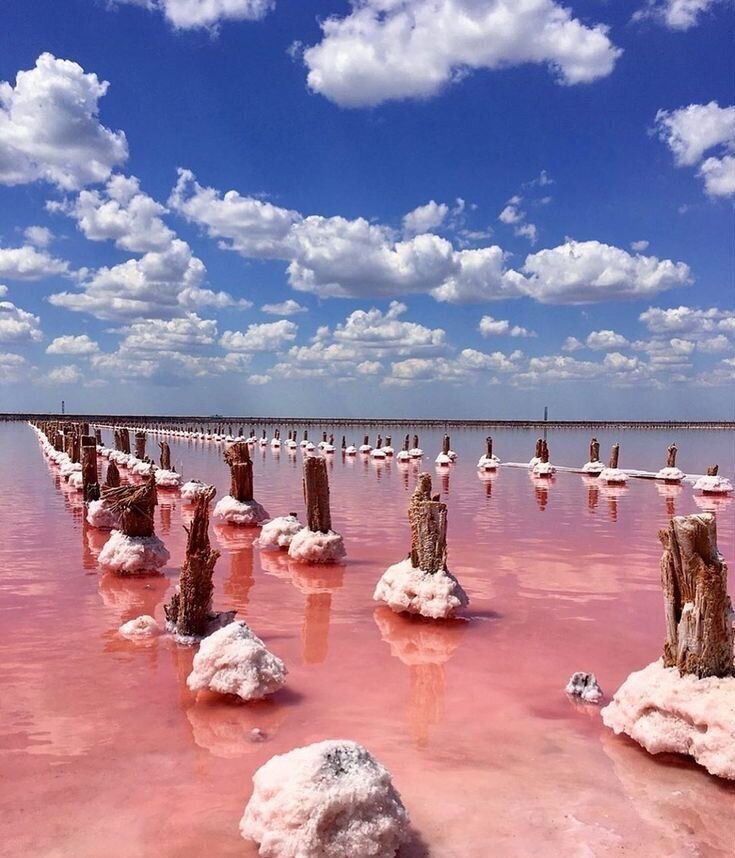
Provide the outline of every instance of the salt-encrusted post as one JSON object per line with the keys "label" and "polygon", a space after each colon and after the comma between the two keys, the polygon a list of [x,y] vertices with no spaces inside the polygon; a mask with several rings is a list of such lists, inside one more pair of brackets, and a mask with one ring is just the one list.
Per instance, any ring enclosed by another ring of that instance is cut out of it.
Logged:
{"label": "salt-encrusted post", "polygon": [[436,498],[431,498],[431,478],[429,474],[424,473],[419,475],[417,487],[410,501],[408,515],[411,528],[411,565],[431,574],[446,569],[447,506]]}
{"label": "salt-encrusted post", "polygon": [[140,431],[135,433],[135,453],[136,457],[142,460],[145,460],[146,452],[146,432]]}
{"label": "salt-encrusted post", "polygon": [[620,445],[617,443],[612,446],[610,460],[609,458],[608,469],[617,469],[619,461],[619,455]]}
{"label": "salt-encrusted post", "polygon": [[718,464],[714,464],[716,465],[709,466],[707,469],[707,476],[717,476],[719,468]]}
{"label": "salt-encrusted post", "polygon": [[668,529],[658,532],[664,549],[661,564],[667,627],[664,649],[664,663],[666,667],[677,667],[681,675],[693,674],[700,678],[711,676],[724,677],[733,675],[733,645],[732,606],[727,591],[727,567],[717,548],[716,539],[716,519],[711,513],[672,517]]}
{"label": "salt-encrusted post", "polygon": [[235,442],[224,453],[224,459],[230,468],[231,478],[230,496],[241,502],[253,501],[253,467],[247,443],[243,442]]}
{"label": "salt-encrusted post", "polygon": [[541,463],[549,463],[549,450],[548,445],[546,440],[542,440],[541,449]]}
{"label": "salt-encrusted post", "polygon": [[164,470],[171,470],[171,458],[170,447],[167,442],[159,442],[160,452],[161,450],[160,461],[160,467]]}
{"label": "salt-encrusted post", "polygon": [[307,528],[314,532],[328,533],[331,529],[331,516],[329,502],[329,489],[326,460],[320,457],[311,456],[304,460],[304,474],[303,487],[307,510]]}
{"label": "salt-encrusted post", "polygon": [[83,496],[86,502],[98,500],[100,496],[100,489],[98,481],[97,460],[97,450],[96,439],[92,436],[88,435],[84,435],[81,440],[81,453]]}
{"label": "salt-encrusted post", "polygon": [[595,462],[599,461],[600,445],[596,438],[593,437],[591,440],[589,450],[589,462]]}
{"label": "salt-encrusted post", "polygon": [[216,562],[220,555],[218,551],[211,549],[208,533],[209,517],[209,505],[215,494],[214,486],[196,496],[194,514],[190,529],[186,529],[187,535],[186,558],[180,574],[178,591],[173,595],[169,604],[163,608],[168,622],[175,626],[178,635],[201,637],[205,635],[211,615],[213,590],[212,578]]}
{"label": "salt-encrusted post", "polygon": [[154,524],[153,515],[156,502],[156,495],[155,482],[151,478],[142,485],[128,486],[120,486],[116,488],[104,488],[103,497],[108,503],[111,510],[120,514],[120,530],[126,535],[132,537],[149,537],[154,535]]}
{"label": "salt-encrusted post", "polygon": [[667,449],[667,458],[666,467],[672,468],[676,467],[676,458],[678,450],[676,444],[672,443]]}

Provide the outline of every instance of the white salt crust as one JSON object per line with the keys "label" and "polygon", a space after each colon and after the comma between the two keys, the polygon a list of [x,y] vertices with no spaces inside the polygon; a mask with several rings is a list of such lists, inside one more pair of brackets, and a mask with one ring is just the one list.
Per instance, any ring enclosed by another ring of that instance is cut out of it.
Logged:
{"label": "white salt crust", "polygon": [[588,461],[583,467],[582,469],[584,473],[599,474],[605,469],[604,463],[598,460],[593,461]]}
{"label": "white salt crust", "polygon": [[178,488],[181,484],[181,477],[177,472],[166,469],[157,469],[155,472],[155,482],[158,487],[165,488]]}
{"label": "white salt crust", "polygon": [[533,475],[541,477],[548,477],[552,476],[555,472],[555,467],[549,462],[539,462],[534,466],[533,471]]}
{"label": "white salt crust", "polygon": [[455,577],[449,571],[439,571],[433,574],[412,566],[410,558],[406,559],[389,567],[378,582],[373,597],[374,601],[382,601],[395,611],[415,614],[434,619],[445,619],[454,617],[458,610],[469,605],[469,598]]}
{"label": "white salt crust", "polygon": [[611,484],[622,484],[626,483],[628,479],[628,475],[620,469],[606,467],[599,473],[599,480]]}
{"label": "white salt crust", "polygon": [[233,694],[246,701],[261,699],[276,691],[284,685],[287,671],[283,661],[269,651],[261,639],[255,635],[244,621],[236,621],[228,624],[203,639],[193,660],[192,671],[187,679],[187,685],[192,692],[205,689],[224,694]]}
{"label": "white salt crust", "polygon": [[244,502],[237,501],[233,496],[226,495],[217,502],[213,514],[215,519],[242,526],[256,526],[270,517],[264,507],[255,500]]}
{"label": "white salt crust", "polygon": [[500,460],[495,456],[489,457],[486,455],[484,455],[479,459],[477,467],[483,470],[496,470],[500,464]]}
{"label": "white salt crust", "polygon": [[60,468],[61,476],[68,479],[72,473],[76,472],[81,473],[82,467],[80,463],[74,463],[69,459],[68,459],[62,463]]}
{"label": "white salt crust", "polygon": [[694,490],[713,494],[726,494],[733,491],[733,487],[728,479],[718,476],[703,476],[698,479],[694,485]]}
{"label": "white salt crust", "polygon": [[69,476],[68,481],[68,485],[72,488],[78,491],[83,491],[83,479],[81,471],[73,471]]}
{"label": "white salt crust", "polygon": [[289,557],[297,561],[314,564],[324,564],[337,563],[346,556],[346,552],[342,536],[331,530],[326,533],[312,531],[304,527],[292,537],[288,550]]}
{"label": "white salt crust", "polygon": [[210,487],[210,486],[199,480],[195,479],[186,482],[181,487],[181,495],[182,499],[188,502],[192,502],[201,494],[205,493]]}
{"label": "white salt crust", "polygon": [[119,633],[126,638],[135,639],[150,637],[157,635],[160,631],[160,627],[156,620],[150,615],[142,615],[121,625],[119,629]]}
{"label": "white salt crust", "polygon": [[89,503],[87,509],[86,519],[89,525],[100,530],[111,530],[115,528],[119,525],[119,516],[110,509],[108,504],[103,498]]}
{"label": "white salt crust", "polygon": [[691,675],[681,676],[677,668],[666,668],[660,659],[639,671],[630,674],[601,713],[603,722],[617,734],[625,733],[653,754],[669,752],[690,755],[711,774],[731,780],[735,779],[735,677],[699,679]]}
{"label": "white salt crust", "polygon": [[394,786],[389,772],[361,745],[348,740],[328,740],[276,755],[254,773],[253,791],[240,824],[241,836],[259,843],[259,855],[266,858],[393,858],[409,833],[408,815]]}
{"label": "white salt crust", "polygon": [[170,560],[170,555],[163,542],[155,535],[148,537],[132,537],[114,529],[101,551],[98,560],[100,566],[108,570],[124,575],[131,575],[155,571],[164,566]]}
{"label": "white salt crust", "polygon": [[656,479],[672,482],[679,482],[684,479],[685,475],[678,467],[665,467],[658,471],[656,475]]}
{"label": "white salt crust", "polygon": [[274,518],[263,524],[260,534],[255,543],[261,548],[275,550],[282,549],[287,551],[295,534],[303,529],[303,525],[299,522],[298,518],[292,515]]}
{"label": "white salt crust", "polygon": [[572,696],[577,697],[586,702],[597,704],[603,696],[603,692],[599,685],[595,674],[580,671],[573,674],[565,687],[565,692]]}
{"label": "white salt crust", "polygon": [[133,473],[140,476],[150,476],[154,471],[155,466],[153,464],[140,461],[132,467]]}

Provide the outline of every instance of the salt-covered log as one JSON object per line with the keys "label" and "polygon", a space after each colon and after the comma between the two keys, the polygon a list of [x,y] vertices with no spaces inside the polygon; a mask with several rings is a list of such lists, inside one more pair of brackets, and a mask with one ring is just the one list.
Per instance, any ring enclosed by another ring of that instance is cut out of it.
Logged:
{"label": "salt-covered log", "polygon": [[244,442],[236,442],[226,449],[224,453],[224,458],[230,468],[231,478],[230,496],[241,502],[253,501],[253,467],[248,444]]}
{"label": "salt-covered log", "polygon": [[304,460],[304,470],[303,487],[307,510],[307,528],[314,532],[328,533],[331,529],[331,516],[329,500],[329,487],[326,460],[318,457],[309,457]]}
{"label": "salt-covered log", "polygon": [[209,505],[215,494],[215,488],[209,487],[206,491],[199,494],[194,501],[195,507],[191,525],[187,530],[186,558],[181,571],[178,590],[172,597],[170,602],[164,609],[167,620],[174,626],[179,635],[201,637],[205,635],[211,617],[213,589],[212,578],[216,562],[220,555],[218,551],[212,550],[208,536],[209,516]]}
{"label": "salt-covered log", "polygon": [[82,464],[82,475],[83,495],[86,502],[94,501],[100,499],[100,487],[98,482],[97,459],[97,447],[95,437],[86,435],[81,438]]}
{"label": "salt-covered log", "polygon": [[687,516],[676,516],[671,520],[668,529],[660,531],[659,536],[664,548],[661,564],[667,627],[664,649],[664,666],[677,667],[681,675],[692,674],[700,678],[711,676],[724,677],[733,675],[733,647],[732,606],[727,591],[727,566],[717,549],[715,516],[704,513]]}

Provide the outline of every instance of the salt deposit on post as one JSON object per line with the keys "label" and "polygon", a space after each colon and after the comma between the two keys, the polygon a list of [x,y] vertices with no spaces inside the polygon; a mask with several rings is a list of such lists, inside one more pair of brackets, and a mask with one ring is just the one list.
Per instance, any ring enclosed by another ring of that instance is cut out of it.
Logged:
{"label": "salt deposit on post", "polygon": [[484,471],[496,471],[501,461],[493,454],[493,439],[489,435],[486,439],[486,449],[484,454],[480,457],[477,468]]}
{"label": "salt deposit on post", "polygon": [[433,619],[452,618],[459,609],[468,605],[469,599],[457,580],[448,570],[446,564],[447,549],[446,545],[447,511],[446,504],[431,496],[431,478],[429,474],[420,474],[408,511],[412,537],[411,552],[406,559],[388,568],[379,581],[373,596],[374,600],[385,602],[393,611],[417,614]]}
{"label": "salt deposit on post", "polygon": [[667,628],[663,658],[630,675],[602,712],[603,722],[617,733],[624,732],[652,753],[670,752],[689,754],[712,774],[735,780],[735,682],[733,658],[732,604],[727,593],[727,567],[717,549],[715,517],[710,513],[694,515],[673,517],[668,528],[658,533],[664,548],[661,565]]}
{"label": "salt deposit on post", "polygon": [[409,819],[389,772],[360,744],[346,740],[328,740],[296,749],[270,759],[253,775],[253,791],[240,824],[241,836],[259,843],[259,854],[265,858],[367,858],[392,858],[409,836]]}
{"label": "salt deposit on post", "polygon": [[169,488],[173,489],[178,488],[181,484],[181,476],[172,467],[171,462],[170,445],[166,442],[159,442],[160,452],[160,468],[155,471],[155,477],[156,485],[161,488]]}
{"label": "salt deposit on post", "polygon": [[160,632],[160,628],[156,620],[151,615],[143,615],[120,625],[119,632],[122,636],[133,640],[152,637],[156,635]]}
{"label": "salt deposit on post", "polygon": [[676,465],[677,448],[675,444],[671,444],[667,450],[667,459],[666,466],[657,472],[656,479],[671,483],[679,483],[683,479],[685,475]]}
{"label": "salt deposit on post", "polygon": [[255,635],[244,621],[235,621],[221,628],[202,640],[199,649],[193,660],[192,670],[187,679],[187,685],[192,692],[207,689],[218,693],[235,695],[246,701],[261,699],[273,693],[283,686],[287,672],[284,662],[269,651],[261,639]]}
{"label": "salt deposit on post", "polygon": [[540,452],[541,451],[540,460],[533,468],[533,475],[539,477],[547,478],[552,477],[556,470],[549,460],[549,448],[546,440],[542,440]]}
{"label": "salt deposit on post", "polygon": [[619,455],[620,445],[616,443],[612,446],[611,455],[608,465],[599,474],[599,481],[613,485],[621,485],[627,482],[628,476],[624,471],[618,468],[619,460]]}
{"label": "salt deposit on post", "polygon": [[188,503],[193,503],[197,497],[203,494],[209,494],[209,489],[212,487],[197,479],[193,479],[188,481],[181,486],[181,496],[184,501]]}
{"label": "salt deposit on post", "polygon": [[296,513],[290,513],[286,516],[281,516],[264,523],[256,543],[261,549],[284,550],[288,549],[294,536],[303,529],[303,525],[298,519]]}
{"label": "salt deposit on post", "polygon": [[703,494],[722,495],[726,495],[733,491],[733,487],[729,480],[718,475],[718,465],[709,466],[707,471],[707,475],[699,478],[694,485],[694,490],[702,492]]}
{"label": "salt deposit on post", "polygon": [[214,511],[214,517],[228,523],[243,526],[256,526],[270,517],[264,507],[253,498],[253,465],[250,456],[249,447],[246,442],[236,442],[226,449],[224,453],[224,458],[230,468],[231,474],[231,483],[230,494],[220,499],[216,505]]}
{"label": "salt deposit on post", "polygon": [[594,476],[598,475],[603,471],[605,467],[603,463],[599,458],[600,449],[600,445],[596,438],[592,438],[589,447],[589,459],[582,469],[584,473]]}
{"label": "salt deposit on post", "polygon": [[288,550],[289,557],[295,560],[308,563],[335,563],[344,558],[346,553],[342,536],[332,530],[329,497],[329,486],[326,460],[320,457],[309,456],[304,459],[304,474],[303,485],[307,511],[307,525],[296,533],[292,538]]}
{"label": "salt deposit on post", "polygon": [[124,575],[138,574],[155,571],[166,564],[170,557],[169,553],[164,544],[154,533],[153,512],[156,502],[155,483],[151,480],[140,486],[121,486],[117,488],[104,488],[103,497],[112,513],[119,515],[120,527],[114,530],[99,555],[99,563],[102,568]]}

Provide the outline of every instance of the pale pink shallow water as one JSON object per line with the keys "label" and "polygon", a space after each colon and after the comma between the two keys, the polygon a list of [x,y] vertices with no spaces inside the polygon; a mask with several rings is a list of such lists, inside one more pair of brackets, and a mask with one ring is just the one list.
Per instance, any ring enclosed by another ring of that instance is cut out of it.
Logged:
{"label": "pale pink shallow water", "polygon": [[[345,536],[349,560],[342,569],[297,568],[282,557],[253,550],[254,532],[213,527],[213,541],[223,552],[216,571],[216,608],[234,608],[289,666],[288,687],[267,702],[249,705],[194,695],[185,688],[193,652],[164,637],[140,644],[120,638],[116,629],[125,620],[150,612],[161,621],[183,558],[186,511],[177,495],[160,493],[156,528],[173,555],[163,577],[124,581],[98,572],[95,559],[106,537],[85,527],[79,499],[44,459],[30,427],[8,424],[0,428],[0,613],[0,855],[42,858],[159,858],[257,856],[257,848],[239,837],[238,822],[251,790],[251,773],[273,754],[328,737],[362,741],[393,773],[418,835],[406,854],[458,858],[543,855],[732,856],[735,839],[735,785],[718,781],[681,757],[653,757],[602,727],[597,707],[574,706],[562,691],[572,671],[594,670],[608,698],[629,672],[658,657],[664,635],[656,532],[670,516],[699,510],[690,487],[667,488],[636,479],[625,490],[606,490],[573,474],[559,474],[551,485],[538,485],[522,470],[504,469],[491,480],[480,480],[474,467],[484,445],[478,433],[456,433],[452,440],[461,457],[448,476],[435,482],[449,505],[449,565],[470,595],[469,621],[442,626],[399,617],[370,601],[376,579],[408,550],[405,508],[418,469],[335,457],[331,471],[334,527]],[[256,496],[273,515],[301,509],[300,452],[291,458],[284,449],[279,456],[256,450]],[[722,433],[687,432],[678,436],[681,468],[699,472],[713,460],[732,474],[732,440]],[[220,446],[174,441],[173,458],[185,476],[216,482],[221,495],[228,483]],[[656,433],[620,433],[623,467],[656,468],[670,439]],[[550,435],[552,461],[583,464],[588,437],[573,433]],[[718,504],[719,547],[731,564],[730,591],[735,592],[734,504]],[[527,461],[533,450],[532,433],[497,433],[496,452],[504,460]],[[440,437],[428,433],[421,438],[431,473]],[[266,740],[253,743],[248,735],[257,726]]]}

